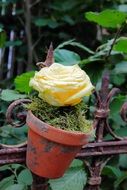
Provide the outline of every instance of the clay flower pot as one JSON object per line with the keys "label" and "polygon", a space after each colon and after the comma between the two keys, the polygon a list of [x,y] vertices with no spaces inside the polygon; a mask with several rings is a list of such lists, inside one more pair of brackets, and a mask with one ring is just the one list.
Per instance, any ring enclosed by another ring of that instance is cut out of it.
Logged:
{"label": "clay flower pot", "polygon": [[27,121],[26,119],[27,124],[29,127],[28,137],[27,156],[27,165],[30,170],[34,173],[42,177],[49,178],[58,178],[62,176],[67,168],[68,168],[71,162],[79,151],[80,151],[81,147],[87,143],[90,136],[90,135],[79,132],[71,132],[56,128],[46,123],[45,123],[33,115],[31,111],[29,111],[27,115]]}

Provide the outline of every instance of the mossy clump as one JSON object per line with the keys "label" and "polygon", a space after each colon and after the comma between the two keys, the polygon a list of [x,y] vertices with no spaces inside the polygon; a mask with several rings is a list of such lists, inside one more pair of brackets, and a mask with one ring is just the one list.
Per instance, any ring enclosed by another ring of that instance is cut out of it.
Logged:
{"label": "mossy clump", "polygon": [[82,102],[74,106],[57,107],[55,106],[50,105],[41,99],[37,97],[33,97],[35,98],[32,98],[32,103],[30,103],[27,107],[27,109],[31,110],[33,114],[41,120],[53,126],[64,130],[73,131],[80,131],[86,133],[90,133],[92,129],[92,122],[86,119],[85,115],[87,108],[87,106]]}

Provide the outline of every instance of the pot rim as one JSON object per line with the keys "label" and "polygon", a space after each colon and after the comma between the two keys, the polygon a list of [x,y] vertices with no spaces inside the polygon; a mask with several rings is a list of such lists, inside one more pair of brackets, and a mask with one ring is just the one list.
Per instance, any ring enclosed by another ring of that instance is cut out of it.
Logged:
{"label": "pot rim", "polygon": [[76,146],[80,146],[86,144],[88,141],[91,135],[91,131],[90,133],[85,133],[78,131],[69,131],[58,128],[55,127],[49,124],[44,122],[38,118],[30,111],[28,111],[26,121],[27,125],[37,134],[44,137],[45,138],[51,141],[53,141],[62,144]]}

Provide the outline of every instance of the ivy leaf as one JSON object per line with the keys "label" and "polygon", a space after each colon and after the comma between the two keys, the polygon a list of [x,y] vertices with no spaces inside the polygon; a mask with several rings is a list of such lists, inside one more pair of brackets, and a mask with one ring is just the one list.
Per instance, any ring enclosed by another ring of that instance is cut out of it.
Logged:
{"label": "ivy leaf", "polygon": [[20,75],[16,77],[14,81],[15,85],[15,89],[20,92],[25,93],[27,94],[31,92],[32,88],[29,86],[29,82],[32,77],[34,76],[35,72],[33,71],[29,71],[31,72],[27,72]]}
{"label": "ivy leaf", "polygon": [[54,180],[49,180],[49,183],[52,189],[53,190],[78,190],[76,189],[80,190],[83,190],[84,186],[86,183],[87,179],[86,174],[83,168],[81,167],[77,167],[73,168],[73,167],[69,169],[64,175],[64,176],[58,179]]}
{"label": "ivy leaf", "polygon": [[99,13],[93,12],[87,12],[85,15],[86,18],[90,21],[92,21],[104,27],[108,27],[115,28],[119,27],[126,21],[127,15],[126,13],[115,10],[111,10],[107,9],[108,10],[105,10]]}
{"label": "ivy leaf", "polygon": [[105,166],[102,172],[103,175],[112,176],[116,178],[121,177],[122,173],[119,168],[118,168],[111,166]]}
{"label": "ivy leaf", "polygon": [[26,189],[25,185],[21,184],[16,184],[12,185],[5,189],[3,190],[26,190]]}
{"label": "ivy leaf", "polygon": [[15,176],[14,175],[10,175],[12,176],[7,177],[0,181],[0,190],[5,190],[7,188],[9,190],[10,190],[9,187],[14,184],[14,180]]}
{"label": "ivy leaf", "polygon": [[0,98],[1,99],[8,102],[11,101],[13,101],[19,99],[26,98],[26,95],[20,94],[14,90],[6,89],[7,90],[2,90],[2,92]]}
{"label": "ivy leaf", "polygon": [[71,65],[78,64],[80,61],[81,60],[79,55],[76,53],[69,50],[63,49],[56,49],[55,52],[55,61],[64,65]]}
{"label": "ivy leaf", "polygon": [[31,172],[27,169],[23,169],[25,170],[22,170],[18,176],[18,183],[24,184],[27,185],[31,185],[33,180]]}
{"label": "ivy leaf", "polygon": [[115,45],[113,46],[113,50],[124,53],[127,53],[127,37],[120,37],[117,41]]}

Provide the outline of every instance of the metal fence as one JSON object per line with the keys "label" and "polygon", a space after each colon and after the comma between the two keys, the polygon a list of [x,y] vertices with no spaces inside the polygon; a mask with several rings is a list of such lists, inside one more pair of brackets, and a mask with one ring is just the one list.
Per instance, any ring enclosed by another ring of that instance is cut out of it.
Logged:
{"label": "metal fence", "polygon": [[[101,179],[101,174],[102,170],[108,161],[113,157],[120,154],[124,154],[127,153],[127,137],[122,138],[116,135],[113,131],[111,126],[109,125],[108,121],[109,111],[110,113],[109,105],[112,98],[115,94],[119,92],[119,89],[115,88],[111,90],[109,90],[109,76],[107,72],[103,77],[101,90],[99,92],[95,92],[94,94],[96,98],[96,110],[94,114],[94,122],[93,124],[96,132],[96,136],[95,141],[88,144],[84,147],[82,149],[77,155],[76,158],[83,160],[83,161],[85,165],[88,169],[89,171],[89,175],[87,183],[87,187],[84,187],[88,190],[99,190],[100,188],[102,177]],[[0,153],[0,165],[11,163],[25,163],[26,155],[26,146],[22,145],[21,147],[17,147],[7,148],[1,146]],[[47,179],[39,177],[34,174],[33,175],[34,180],[31,189],[34,190],[38,190],[42,189],[46,190],[48,187]],[[7,112],[7,117],[11,120],[13,125],[14,125],[12,118],[13,112],[15,107],[23,105],[22,104],[23,100],[19,100],[16,102],[11,104]],[[125,122],[127,122],[127,103],[124,103],[122,107],[120,112],[122,117]],[[22,125],[25,121],[26,115],[23,114],[25,113],[21,113],[20,116],[20,121],[19,126]],[[109,134],[112,136],[113,140],[107,141],[104,140],[104,138],[105,134]]]}
{"label": "metal fence", "polygon": [[[6,42],[1,48],[0,46],[0,79],[2,80],[6,79],[8,80],[17,75],[20,74],[26,70],[26,62],[22,59],[19,56],[19,48],[15,48],[21,44],[27,44],[26,41],[25,32],[25,28],[20,17],[18,11],[17,13],[18,8],[23,6],[21,2],[11,3],[6,0],[1,0],[0,15],[0,24],[3,25],[3,33],[5,34]],[[1,36],[1,40],[3,40],[2,38]]]}

